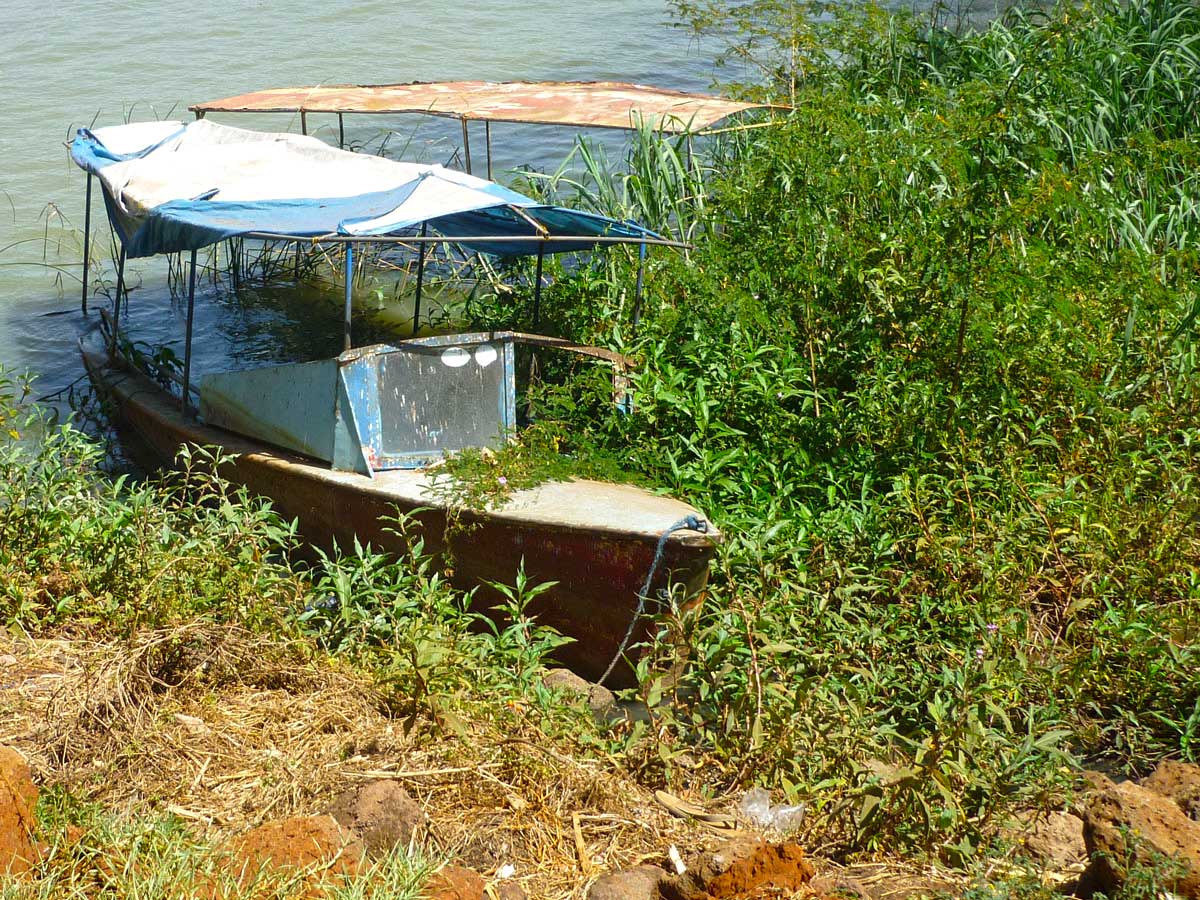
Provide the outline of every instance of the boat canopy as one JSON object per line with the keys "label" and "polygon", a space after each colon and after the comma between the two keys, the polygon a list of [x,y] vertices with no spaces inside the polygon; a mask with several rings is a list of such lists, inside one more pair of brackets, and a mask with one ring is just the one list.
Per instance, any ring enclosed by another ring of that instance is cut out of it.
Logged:
{"label": "boat canopy", "polygon": [[210,112],[247,112],[424,114],[471,120],[629,129],[643,122],[659,130],[675,133],[698,132],[734,114],[764,106],[714,96],[618,82],[515,82],[457,81],[453,82],[370,85],[330,85],[268,89],[196,104],[190,108],[199,118]]}
{"label": "boat canopy", "polygon": [[70,150],[75,163],[101,180],[109,217],[129,258],[195,249],[236,236],[280,239],[397,238],[422,225],[475,251],[506,257],[587,249],[600,243],[662,241],[642,227],[581,211],[549,206],[492,182],[437,165],[407,163],[335,149],[315,138],[295,134],[255,132],[199,120],[186,124],[177,121],[128,124],[78,132]]}

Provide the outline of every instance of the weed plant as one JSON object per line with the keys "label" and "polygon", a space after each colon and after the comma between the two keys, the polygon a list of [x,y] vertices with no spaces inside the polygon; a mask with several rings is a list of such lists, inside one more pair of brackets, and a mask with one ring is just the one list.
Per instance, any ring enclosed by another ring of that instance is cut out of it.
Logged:
{"label": "weed plant", "polygon": [[[697,249],[687,257],[658,258],[648,277],[646,314],[635,336],[621,294],[564,276],[554,287],[556,324],[641,358],[632,413],[549,396],[540,422],[558,421],[566,450],[582,458],[599,451],[704,509],[726,535],[707,604],[683,626],[694,650],[690,676],[625,744],[630,763],[670,780],[676,757],[702,750],[721,764],[708,783],[716,790],[757,782],[810,801],[811,827],[840,848],[921,847],[958,862],[978,853],[1012,809],[1058,803],[1079,762],[1101,758],[1135,775],[1166,755],[1196,760],[1200,712],[1200,527],[1197,382],[1197,99],[1200,14],[1192,3],[1161,0],[1013,10],[983,30],[960,32],[875,8],[677,2],[684,23],[731,44],[730,57],[758,64],[750,95],[795,105],[780,126],[743,133],[737,149],[711,161]],[[643,663],[647,700],[664,695],[652,663]],[[571,379],[563,396],[599,396],[591,381]],[[624,197],[592,191],[600,199],[622,213]],[[631,263],[608,281],[633,280]]]}

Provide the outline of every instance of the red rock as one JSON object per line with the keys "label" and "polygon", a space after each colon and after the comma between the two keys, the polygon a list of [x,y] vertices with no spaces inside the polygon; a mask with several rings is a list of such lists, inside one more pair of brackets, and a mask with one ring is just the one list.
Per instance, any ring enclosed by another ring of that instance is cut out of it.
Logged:
{"label": "red rock", "polygon": [[1173,800],[1191,820],[1200,822],[1200,766],[1193,764],[1168,760],[1161,763],[1152,774],[1141,782],[1142,787]]}
{"label": "red rock", "polygon": [[704,854],[690,863],[686,874],[660,887],[661,894],[669,900],[744,900],[789,895],[798,891],[814,877],[815,871],[801,847],[793,843],[774,844],[753,840],[731,842],[716,851]]}
{"label": "red rock", "polygon": [[321,883],[355,876],[363,869],[364,847],[351,831],[343,828],[329,815],[306,817],[296,817],[266,823],[230,841],[228,848],[232,855],[230,866],[244,880],[252,878],[264,868],[305,871],[305,887],[300,896],[315,898],[322,896]]}
{"label": "red rock", "polygon": [[22,756],[10,748],[0,746],[0,874],[18,874],[28,871],[40,855],[33,838],[35,827],[34,811],[38,793],[33,783],[29,768]]}
{"label": "red rock", "polygon": [[1094,791],[1085,799],[1082,810],[1084,840],[1092,861],[1081,878],[1076,892],[1081,896],[1089,896],[1098,891],[1110,895],[1124,883],[1130,865],[1153,866],[1157,857],[1173,858],[1180,867],[1180,874],[1167,882],[1164,887],[1183,897],[1200,900],[1200,824],[1189,819],[1174,801],[1130,782],[1115,784],[1105,776],[1093,773],[1089,776]]}
{"label": "red rock", "polygon": [[1054,871],[1064,871],[1087,861],[1087,852],[1083,836],[1083,824],[1081,819],[1072,813],[1061,811],[1053,811],[1047,814],[1030,814],[1023,817],[1009,833],[1022,844],[1021,849],[1034,860]]}
{"label": "red rock", "polygon": [[448,865],[431,875],[426,885],[426,892],[429,900],[485,900],[485,883],[482,877],[472,870],[460,866]]}

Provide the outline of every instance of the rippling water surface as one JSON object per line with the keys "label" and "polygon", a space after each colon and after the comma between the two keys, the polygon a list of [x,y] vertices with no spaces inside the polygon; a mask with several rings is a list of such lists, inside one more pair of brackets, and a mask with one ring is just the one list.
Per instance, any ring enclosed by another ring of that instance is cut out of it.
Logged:
{"label": "rippling water surface", "polygon": [[[78,310],[84,177],[69,161],[64,145],[77,126],[157,118],[189,118],[187,104],[271,86],[465,79],[616,79],[703,90],[712,82],[711,60],[680,30],[670,27],[666,0],[477,0],[471,3],[381,0],[218,0],[206,3],[157,0],[30,2],[7,0],[0,4],[0,285],[0,365],[37,372],[39,393],[55,392],[82,375],[74,341],[94,320]],[[210,365],[224,358],[271,359],[289,355],[299,345],[337,339],[336,312],[311,298],[247,291],[235,298],[207,283],[197,304],[197,350]],[[131,271],[131,332],[155,344],[182,336],[182,310],[171,300],[161,264],[139,261]],[[347,139],[361,140],[389,126],[408,157],[446,163],[458,143],[458,124],[420,117],[348,117]],[[498,124],[493,129],[497,174],[520,163],[553,169],[571,147],[571,131]],[[271,130],[299,130],[291,116],[213,116],[213,120]],[[318,134],[336,142],[335,119],[328,117]],[[93,216],[103,217],[97,196]]]}

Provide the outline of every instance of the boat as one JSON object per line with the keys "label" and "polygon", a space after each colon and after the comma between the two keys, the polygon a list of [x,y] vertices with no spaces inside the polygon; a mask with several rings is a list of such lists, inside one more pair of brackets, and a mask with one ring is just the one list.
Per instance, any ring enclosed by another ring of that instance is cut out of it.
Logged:
{"label": "boat", "polygon": [[[614,243],[672,244],[633,224],[543,204],[464,173],[348,153],[305,136],[249,132],[200,120],[192,123],[145,123],[79,132],[71,148],[76,163],[99,181],[120,250],[112,332],[119,334],[125,258],[175,252],[190,253],[186,344],[177,392],[137,369],[120,353],[121,341],[93,336],[80,344],[83,362],[98,391],[110,399],[120,421],[165,465],[186,445],[213,446],[235,457],[221,469],[227,479],[271,500],[314,545],[347,548],[355,541],[400,554],[406,539],[394,529],[397,513],[419,519],[425,547],[449,563],[456,585],[474,592],[481,608],[491,607],[489,583],[512,584],[520,567],[531,583],[553,584],[530,605],[529,613],[573,640],[558,655],[581,675],[624,687],[634,681],[631,650],[652,637],[652,613],[667,594],[683,608],[701,602],[720,535],[702,513],[687,504],[630,485],[581,480],[552,481],[514,493],[500,508],[462,508],[446,494],[437,463],[449,452],[502,445],[517,430],[517,347],[581,354],[613,368],[614,402],[628,404],[624,389],[628,360],[604,348],[581,346],[564,339],[515,331],[433,335],[362,347],[352,346],[353,247],[364,242],[404,242],[423,254],[428,243],[451,240],[474,252],[535,256]],[[191,377],[197,250],[229,238],[339,243],[346,257],[345,349],[338,357]]]}

